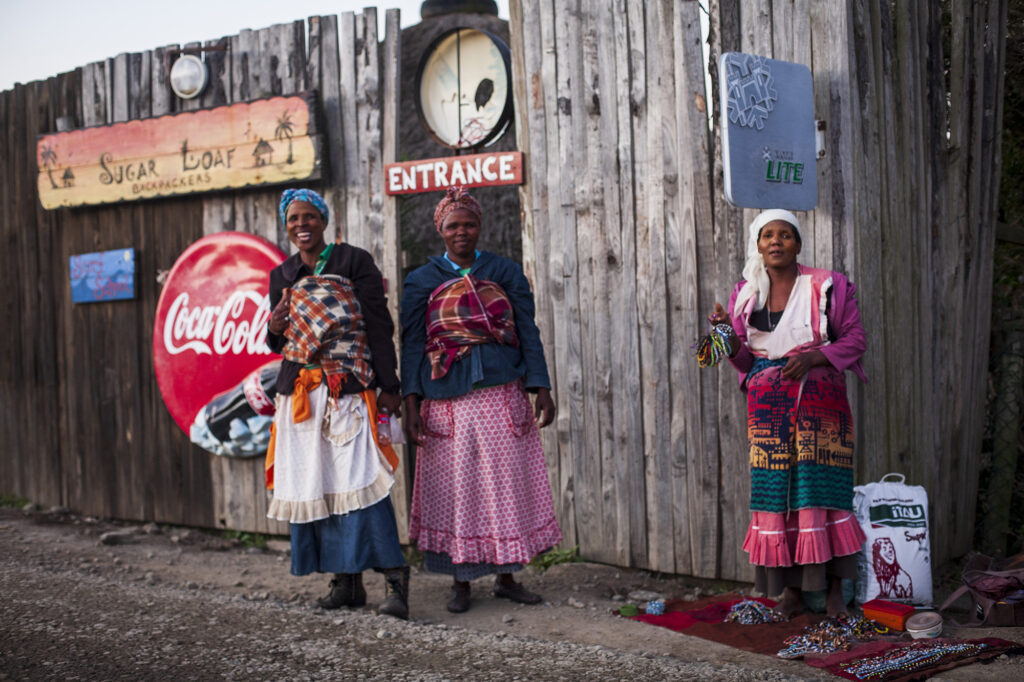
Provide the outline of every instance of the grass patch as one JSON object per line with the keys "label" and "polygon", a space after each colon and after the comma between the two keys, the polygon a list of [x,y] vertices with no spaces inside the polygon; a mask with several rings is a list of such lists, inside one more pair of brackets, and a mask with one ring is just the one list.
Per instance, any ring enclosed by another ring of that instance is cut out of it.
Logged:
{"label": "grass patch", "polygon": [[410,566],[422,567],[423,563],[423,554],[413,545],[402,546],[402,552],[407,565]]}
{"label": "grass patch", "polygon": [[537,556],[530,562],[530,566],[542,571],[546,570],[555,565],[566,563],[571,563],[580,561],[578,554],[579,545],[566,549],[553,548]]}
{"label": "grass patch", "polygon": [[17,508],[22,508],[30,502],[28,499],[17,495],[5,494],[0,494],[0,507]]}
{"label": "grass patch", "polygon": [[222,536],[229,540],[235,541],[248,548],[255,547],[261,549],[266,549],[268,537],[266,535],[258,533],[253,533],[231,530],[222,531]]}

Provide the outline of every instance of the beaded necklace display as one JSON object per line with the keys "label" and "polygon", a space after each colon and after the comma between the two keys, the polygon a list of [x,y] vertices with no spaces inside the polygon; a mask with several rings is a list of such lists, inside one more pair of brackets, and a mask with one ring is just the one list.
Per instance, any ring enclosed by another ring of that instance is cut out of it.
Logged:
{"label": "beaded necklace display", "polygon": [[720,323],[711,327],[708,334],[700,338],[693,347],[696,351],[698,365],[703,368],[715,366],[732,353],[731,338],[736,334],[731,325]]}
{"label": "beaded necklace display", "polygon": [[847,650],[855,642],[874,638],[876,634],[889,631],[880,626],[874,621],[858,616],[840,615],[840,616],[826,619],[816,625],[805,628],[801,634],[792,636],[784,641],[785,648],[776,653],[778,657],[788,659],[799,658],[809,653],[829,653]]}
{"label": "beaded necklace display", "polygon": [[943,663],[976,655],[988,646],[981,642],[935,643],[920,642],[888,651],[878,656],[841,663],[838,668],[862,680],[870,680],[883,679],[893,673],[898,671],[901,677],[907,674]]}
{"label": "beaded necklace display", "polygon": [[725,617],[724,622],[732,622],[744,625],[752,625],[782,622],[789,620],[782,613],[759,602],[747,598],[731,606],[729,613]]}

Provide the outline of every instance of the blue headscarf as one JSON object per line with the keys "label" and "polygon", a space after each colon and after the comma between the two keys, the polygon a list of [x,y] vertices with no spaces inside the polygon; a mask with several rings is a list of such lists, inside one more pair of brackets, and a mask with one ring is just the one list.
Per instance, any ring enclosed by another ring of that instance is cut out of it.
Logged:
{"label": "blue headscarf", "polygon": [[310,189],[287,189],[282,193],[279,210],[281,220],[283,225],[287,226],[286,217],[288,208],[293,201],[304,201],[309,203],[313,206],[321,213],[325,226],[329,220],[329,209],[323,197],[315,191]]}

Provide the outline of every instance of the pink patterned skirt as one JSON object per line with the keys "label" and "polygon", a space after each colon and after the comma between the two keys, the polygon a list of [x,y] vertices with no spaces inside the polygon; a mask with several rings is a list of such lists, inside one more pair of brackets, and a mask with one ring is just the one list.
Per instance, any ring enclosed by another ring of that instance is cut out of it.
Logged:
{"label": "pink patterned skirt", "polygon": [[424,400],[421,409],[426,441],[417,454],[410,523],[410,535],[421,551],[447,554],[454,563],[525,564],[541,552],[560,543],[562,536],[554,514],[547,470],[531,402],[519,381],[498,386],[479,389],[452,399]]}
{"label": "pink patterned skirt", "polygon": [[792,511],[788,515],[769,512],[754,512],[742,547],[749,555],[751,564],[772,568],[824,563],[834,558],[855,554],[860,551],[866,536],[852,512],[820,508],[808,508]]}

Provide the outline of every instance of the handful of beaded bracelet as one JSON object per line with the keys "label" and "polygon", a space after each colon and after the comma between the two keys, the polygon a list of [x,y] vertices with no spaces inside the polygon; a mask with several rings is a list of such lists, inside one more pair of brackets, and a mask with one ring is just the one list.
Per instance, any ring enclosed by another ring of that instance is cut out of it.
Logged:
{"label": "handful of beaded bracelet", "polygon": [[700,338],[694,346],[699,366],[703,368],[715,366],[732,353],[731,340],[735,333],[731,325],[720,323],[711,327],[708,334]]}

